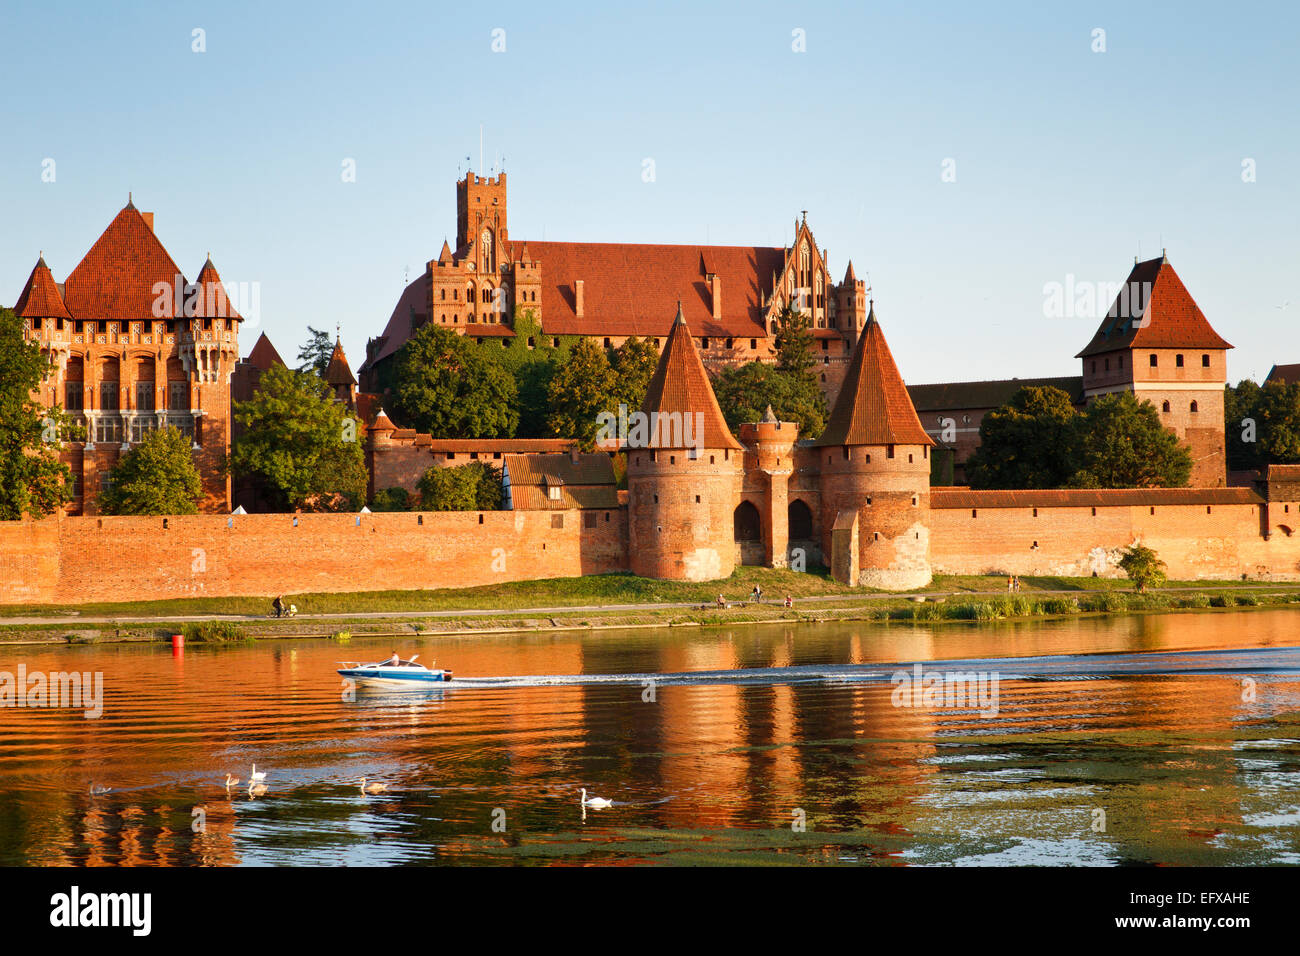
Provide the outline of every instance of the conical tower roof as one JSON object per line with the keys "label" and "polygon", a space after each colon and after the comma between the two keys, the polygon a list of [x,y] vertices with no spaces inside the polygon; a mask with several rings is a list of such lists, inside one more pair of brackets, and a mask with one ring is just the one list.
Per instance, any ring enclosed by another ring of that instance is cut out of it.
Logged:
{"label": "conical tower roof", "polygon": [[201,300],[194,316],[201,318],[232,318],[242,321],[242,317],[236,311],[226,292],[220,276],[209,254],[199,274],[196,284],[202,291]]}
{"label": "conical tower roof", "polygon": [[829,421],[823,433],[814,444],[822,446],[908,444],[934,445],[922,426],[874,313],[872,304]]}
{"label": "conical tower roof", "polygon": [[[692,420],[692,430],[696,421],[702,421],[702,431],[692,433],[694,446],[715,449],[743,449],[728,428],[686,322],[679,301],[678,310],[655,373],[649,384],[641,412],[648,415],[681,414],[685,431],[685,416],[699,414],[701,418]],[[676,437],[663,428],[657,447],[671,447],[662,443]]]}
{"label": "conical tower roof", "polygon": [[341,340],[336,339],[336,343],[324,376],[326,383],[332,386],[344,385],[348,386],[357,384],[355,378],[351,372],[341,344]]}
{"label": "conical tower roof", "polygon": [[70,319],[71,317],[51,273],[42,255],[33,270],[13,310],[19,317],[30,318],[57,318]]}

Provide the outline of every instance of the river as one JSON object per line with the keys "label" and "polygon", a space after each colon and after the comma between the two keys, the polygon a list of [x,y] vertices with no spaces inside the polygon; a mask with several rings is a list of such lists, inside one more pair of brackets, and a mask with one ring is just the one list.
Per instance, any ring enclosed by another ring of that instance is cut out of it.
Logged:
{"label": "river", "polygon": [[[1244,865],[1300,862],[1300,610],[1288,608],[939,626],[850,623],[370,639],[261,642],[227,647],[138,645],[0,647],[0,674],[102,674],[101,715],[87,719],[86,708],[18,706],[12,695],[0,711],[0,865],[519,864],[1173,864]],[[420,693],[349,693],[335,671],[339,661],[383,659],[394,649],[456,671],[446,689]],[[979,700],[929,700],[909,684],[921,673],[984,675]],[[252,763],[267,774],[263,796],[244,790]],[[614,806],[583,810],[578,793],[583,787]],[[360,777],[388,785],[386,793],[362,794]],[[229,772],[244,782],[228,794],[222,782]]]}

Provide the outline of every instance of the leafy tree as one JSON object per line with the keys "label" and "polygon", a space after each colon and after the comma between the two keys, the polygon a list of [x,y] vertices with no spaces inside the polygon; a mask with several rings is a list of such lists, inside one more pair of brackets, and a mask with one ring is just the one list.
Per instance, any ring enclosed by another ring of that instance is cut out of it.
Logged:
{"label": "leafy tree", "polygon": [[519,423],[519,413],[516,407],[518,390],[515,381],[500,363],[469,339],[437,325],[424,325],[398,352],[394,369],[390,413],[399,425],[444,438],[484,438],[513,436]]}
{"label": "leafy tree", "polygon": [[58,406],[47,409],[30,397],[51,372],[51,365],[36,343],[25,341],[23,334],[23,322],[12,310],[0,308],[0,520],[17,520],[26,515],[37,518],[49,515],[71,499],[69,484],[71,476],[70,468],[59,461],[59,442],[63,439],[77,440],[84,437],[84,430]]}
{"label": "leafy tree", "polygon": [[298,371],[310,371],[323,378],[328,367],[333,351],[334,343],[327,331],[318,330],[308,325],[308,341],[299,350],[297,357],[299,361]]}
{"label": "leafy tree", "polygon": [[770,404],[778,419],[798,423],[801,437],[815,437],[823,431],[828,414],[825,398],[813,376],[781,371],[773,366],[757,362],[725,369],[714,383],[715,394],[728,425],[734,432],[743,422],[757,422]]}
{"label": "leafy tree", "polygon": [[1076,452],[1078,415],[1067,392],[1053,387],[1024,387],[1015,393],[1007,404],[987,412],[980,424],[980,445],[967,462],[966,470],[971,488],[1059,488],[1068,483],[1077,470]]}
{"label": "leafy tree", "polygon": [[1144,592],[1148,586],[1161,586],[1166,580],[1166,566],[1154,550],[1140,544],[1134,544],[1124,551],[1118,565],[1134,583],[1138,592]]}
{"label": "leafy tree", "polygon": [[1190,452],[1178,440],[1175,434],[1164,427],[1154,406],[1148,400],[1140,402],[1130,393],[1115,393],[1099,397],[1090,404],[1079,422],[1077,451],[1078,471],[1070,483],[1076,487],[1126,488],[1185,486],[1190,478],[1192,463]]}
{"label": "leafy tree", "polygon": [[562,338],[558,347],[552,342],[555,337],[542,335],[541,325],[532,309],[524,309],[516,316],[513,326],[514,336],[506,341],[508,346],[492,353],[500,365],[514,378],[517,390],[516,411],[520,419],[514,436],[524,438],[539,438],[548,436],[549,402],[548,391],[551,380],[560,364],[568,353],[569,347]]}
{"label": "leafy tree", "polygon": [[588,339],[583,339],[574,346],[553,377],[548,388],[548,402],[551,410],[549,422],[552,435],[576,440],[586,450],[594,447],[599,427],[597,415],[617,406],[619,383],[604,350]]}
{"label": "leafy tree", "polygon": [[780,312],[776,319],[777,327],[774,338],[774,344],[777,354],[777,368],[781,371],[808,375],[815,361],[812,353],[813,347],[813,334],[811,330],[809,313],[800,312],[788,303]]}
{"label": "leafy tree", "polygon": [[405,488],[397,487],[390,487],[377,492],[369,506],[373,512],[403,512],[412,510],[413,501],[411,495]]}
{"label": "leafy tree", "polygon": [[659,352],[650,341],[631,336],[613,352],[610,364],[616,378],[614,406],[607,410],[617,411],[617,403],[626,404],[630,412],[639,409],[645,398],[646,393],[659,363]]}
{"label": "leafy tree", "polygon": [[1300,463],[1300,386],[1273,381],[1260,386],[1248,379],[1225,391],[1225,434],[1229,467],[1233,469],[1258,468],[1270,463],[1286,464]]}
{"label": "leafy tree", "polygon": [[1257,423],[1253,418],[1253,409],[1260,387],[1253,380],[1245,379],[1236,386],[1226,385],[1224,398],[1225,418],[1225,445],[1229,470],[1250,469],[1260,465],[1257,437]]}
{"label": "leafy tree", "polygon": [[120,458],[112,469],[110,488],[98,497],[99,506],[106,515],[184,515],[198,513],[197,501],[203,496],[202,480],[193,460],[190,440],[176,428],[168,427],[151,431]]}
{"label": "leafy tree", "polygon": [[244,431],[234,439],[230,464],[236,474],[254,477],[264,485],[278,507],[284,510],[356,510],[365,495],[367,477],[362,446],[362,429],[345,406],[333,400],[331,388],[314,373],[291,370],[277,364],[262,373],[258,390],[249,401],[234,403],[234,418]]}
{"label": "leafy tree", "polygon": [[494,468],[481,461],[459,466],[429,468],[419,480],[420,509],[430,511],[476,511],[499,510],[502,502],[501,474]]}

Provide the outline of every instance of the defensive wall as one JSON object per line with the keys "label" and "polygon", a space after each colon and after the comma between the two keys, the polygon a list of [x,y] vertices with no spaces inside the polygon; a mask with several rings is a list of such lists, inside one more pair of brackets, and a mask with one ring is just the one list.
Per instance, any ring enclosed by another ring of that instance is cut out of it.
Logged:
{"label": "defensive wall", "polygon": [[72,603],[152,600],[200,596],[250,596],[302,592],[336,592],[459,587],[627,570],[626,508],[561,511],[415,512],[360,514],[275,514],[156,517],[69,517],[0,522],[0,603]]}

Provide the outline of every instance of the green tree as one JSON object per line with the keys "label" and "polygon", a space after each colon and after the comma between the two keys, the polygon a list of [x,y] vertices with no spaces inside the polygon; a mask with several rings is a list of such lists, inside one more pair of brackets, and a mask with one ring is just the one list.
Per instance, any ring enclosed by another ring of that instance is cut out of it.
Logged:
{"label": "green tree", "polygon": [[1140,402],[1130,393],[1114,393],[1099,397],[1089,405],[1078,424],[1077,460],[1079,469],[1070,484],[1077,487],[1128,488],[1185,486],[1190,478],[1192,463],[1190,452],[1178,440],[1174,433],[1164,427],[1154,406],[1148,400]]}
{"label": "green tree", "polygon": [[779,420],[797,422],[801,436],[811,438],[820,435],[825,426],[828,413],[824,396],[813,376],[780,370],[764,363],[754,362],[724,370],[714,383],[715,394],[728,425],[734,432],[741,423],[759,421],[769,404]]}
{"label": "green tree", "polygon": [[1270,463],[1283,464],[1300,463],[1300,386],[1277,381],[1258,386],[1248,380],[1225,393],[1225,424],[1229,461],[1232,468],[1257,468]]}
{"label": "green tree", "polygon": [[356,510],[364,499],[368,479],[362,446],[362,428],[346,407],[334,400],[331,389],[314,373],[296,371],[274,364],[261,377],[258,390],[249,401],[234,403],[234,418],[243,431],[234,439],[230,466],[237,475],[250,476],[262,483],[281,510]]}
{"label": "green tree", "polygon": [[516,382],[497,359],[491,357],[471,340],[437,325],[430,324],[423,327],[398,351],[393,376],[391,414],[397,424],[442,438],[484,438],[513,436],[519,422]]}
{"label": "green tree", "polygon": [[1237,386],[1225,385],[1224,405],[1225,409],[1225,445],[1229,470],[1240,470],[1258,468],[1262,463],[1258,440],[1258,422],[1254,417],[1255,404],[1261,387],[1251,379],[1244,379]]}
{"label": "green tree", "polygon": [[151,431],[118,460],[112,469],[109,489],[98,497],[99,506],[106,515],[184,515],[198,513],[197,501],[203,496],[201,477],[194,463],[190,439],[176,428],[168,427]]}
{"label": "green tree", "polygon": [[69,467],[59,461],[60,441],[84,438],[84,430],[58,406],[46,409],[30,397],[51,373],[52,367],[36,343],[24,340],[22,320],[11,310],[0,308],[0,520],[17,520],[26,515],[37,518],[49,515],[71,499]]}
{"label": "green tree", "polygon": [[299,371],[312,372],[323,378],[328,367],[333,352],[334,342],[326,331],[316,329],[308,325],[308,341],[298,351]]}
{"label": "green tree", "polygon": [[377,491],[369,506],[373,512],[403,512],[412,510],[413,503],[411,494],[403,487],[391,487]]}
{"label": "green tree", "polygon": [[1125,550],[1119,562],[1119,566],[1134,583],[1137,590],[1142,593],[1150,586],[1161,586],[1166,580],[1166,566],[1154,550],[1140,544],[1134,544]]}
{"label": "green tree", "polygon": [[532,309],[524,309],[516,316],[513,326],[514,336],[508,339],[506,348],[493,352],[497,361],[514,379],[516,386],[516,410],[519,420],[514,436],[524,438],[540,438],[549,435],[549,385],[558,367],[568,353],[569,346],[563,338],[558,346],[553,343],[556,337],[543,335],[540,325]]}
{"label": "green tree", "polygon": [[613,352],[610,363],[615,376],[615,403],[608,411],[617,411],[617,404],[624,403],[631,412],[639,409],[645,398],[646,393],[659,363],[659,352],[650,341],[631,336]]}
{"label": "green tree", "polygon": [[1060,488],[1070,481],[1078,469],[1076,446],[1079,415],[1065,391],[1050,387],[1021,387],[1008,403],[985,414],[980,426],[980,445],[967,462],[966,471],[971,487],[980,489],[1033,488]]}
{"label": "green tree", "polygon": [[460,466],[429,468],[418,482],[421,511],[478,511],[499,510],[502,502],[501,475],[494,467],[480,461]]}
{"label": "green tree", "polygon": [[776,319],[777,326],[774,338],[774,344],[777,354],[777,367],[780,371],[801,374],[809,374],[814,363],[813,350],[813,336],[808,313],[802,312],[787,304],[779,313]]}
{"label": "green tree", "polygon": [[549,422],[551,433],[557,437],[576,440],[583,448],[589,450],[594,447],[599,428],[598,415],[617,406],[618,382],[604,350],[588,339],[583,339],[574,346],[551,380],[548,390],[548,403],[551,410]]}

